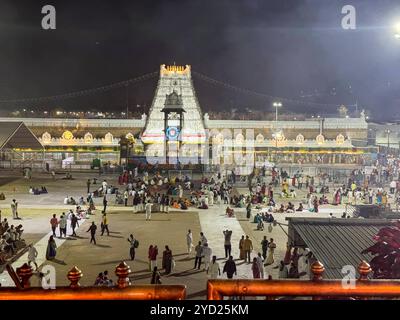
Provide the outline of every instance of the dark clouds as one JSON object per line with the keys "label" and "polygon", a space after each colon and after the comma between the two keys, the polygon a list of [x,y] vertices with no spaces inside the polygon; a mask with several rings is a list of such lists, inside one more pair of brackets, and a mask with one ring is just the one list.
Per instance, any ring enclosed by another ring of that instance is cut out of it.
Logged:
{"label": "dark clouds", "polygon": [[[255,0],[179,0],[147,1],[1,1],[0,6],[0,99],[50,95],[98,86],[126,79],[157,70],[160,63],[192,64],[193,69],[207,75],[239,86],[274,95],[300,99],[301,91],[310,101],[334,103],[353,103],[357,101],[381,116],[383,107],[392,118],[397,111],[399,98],[400,42],[394,39],[390,27],[396,17],[400,18],[399,1],[383,1]],[[270,101],[229,91],[194,80],[203,109],[217,108],[222,109],[248,106],[268,109]],[[102,95],[46,104],[50,106],[58,105],[68,108],[124,109],[126,97],[123,88]],[[130,103],[150,103],[157,80],[148,80],[141,86],[130,88]],[[40,28],[41,7],[46,4],[55,4],[57,11],[57,31],[45,31]],[[341,7],[351,2],[357,9],[357,31],[341,30]],[[320,111],[313,108],[293,104],[286,107],[300,111]],[[331,113],[335,111],[328,107],[321,111]],[[2,105],[1,108],[11,108],[15,105]],[[334,87],[337,95],[331,94]]]}

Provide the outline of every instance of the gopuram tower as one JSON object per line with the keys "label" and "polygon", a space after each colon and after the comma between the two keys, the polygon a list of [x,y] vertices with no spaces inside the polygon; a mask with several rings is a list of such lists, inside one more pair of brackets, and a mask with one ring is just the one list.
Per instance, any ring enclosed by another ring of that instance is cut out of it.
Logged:
{"label": "gopuram tower", "polygon": [[[170,66],[160,65],[160,76],[152,104],[141,139],[148,151],[146,155],[157,156],[162,156],[166,145],[174,142],[169,139],[168,134],[172,132],[177,136],[178,144],[182,150],[178,151],[182,157],[195,159],[201,156],[203,145],[206,139],[206,134],[202,114],[199,103],[196,96],[191,76],[191,69],[190,65],[182,66]],[[176,119],[180,117],[175,112],[165,113],[168,109],[174,110],[170,105],[172,100],[179,103],[179,107],[184,110],[182,120],[178,121]]]}

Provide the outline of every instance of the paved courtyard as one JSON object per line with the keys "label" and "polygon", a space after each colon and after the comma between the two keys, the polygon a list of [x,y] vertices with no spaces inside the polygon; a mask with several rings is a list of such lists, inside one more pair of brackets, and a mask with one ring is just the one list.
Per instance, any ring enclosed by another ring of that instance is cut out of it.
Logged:
{"label": "paved courtyard", "polygon": [[[90,235],[86,231],[93,220],[99,227],[101,219],[101,198],[95,199],[97,209],[94,215],[85,221],[81,221],[76,237],[70,237],[66,239],[56,239],[58,248],[56,260],[51,262],[45,260],[45,252],[50,233],[49,217],[54,213],[58,216],[64,211],[75,207],[62,204],[65,196],[72,196],[77,199],[81,196],[86,196],[86,179],[95,177],[99,179],[98,188],[102,179],[107,179],[108,183],[117,185],[117,176],[99,176],[95,174],[73,174],[74,180],[63,180],[59,175],[55,181],[47,174],[34,174],[32,180],[24,179],[16,173],[6,172],[0,178],[0,191],[5,194],[6,200],[0,202],[2,218],[7,218],[13,224],[22,223],[25,231],[23,237],[28,244],[33,243],[39,252],[38,261],[41,269],[46,264],[55,265],[57,286],[68,285],[67,272],[75,265],[81,269],[83,273],[81,284],[87,286],[93,285],[97,274],[107,270],[115,282],[114,268],[124,259],[130,267],[132,272],[130,278],[133,284],[149,284],[151,274],[148,269],[147,251],[150,244],[159,246],[158,266],[161,266],[162,252],[166,244],[171,248],[176,262],[176,268],[171,275],[162,277],[163,284],[187,284],[188,298],[197,299],[205,299],[207,275],[203,270],[193,269],[194,263],[193,252],[189,257],[186,252],[186,234],[188,229],[192,229],[195,245],[199,239],[199,233],[204,231],[214,255],[218,256],[222,271],[224,260],[223,230],[228,229],[233,231],[232,240],[232,253],[235,259],[239,256],[239,240],[242,235],[249,235],[254,245],[253,256],[261,250],[261,241],[264,235],[275,240],[277,246],[275,264],[266,268],[265,274],[277,279],[279,271],[274,267],[284,256],[287,241],[286,226],[275,226],[270,234],[267,230],[257,232],[255,224],[245,218],[245,209],[235,209],[235,218],[226,218],[224,205],[215,205],[206,210],[191,208],[187,210],[171,210],[169,214],[153,213],[151,221],[146,221],[143,213],[134,214],[131,208],[115,204],[113,198],[109,201],[110,205],[107,210],[109,219],[110,236],[97,234],[97,246],[89,243]],[[126,238],[132,233],[140,242],[134,263],[129,258],[129,244]],[[251,265],[237,259],[238,269],[238,278],[252,278]],[[331,212],[338,218],[344,209],[325,205],[318,214],[319,217],[328,217]],[[19,213],[23,220],[13,221],[10,208],[10,201],[15,198],[19,203]],[[314,213],[303,212],[292,214],[276,214],[275,217],[278,222],[285,224],[285,218],[289,216],[311,216],[316,217]],[[49,193],[44,195],[32,195],[28,193],[29,186],[37,187],[45,185]],[[12,286],[13,284],[6,271],[0,274],[1,286]],[[14,268],[18,267],[28,260],[26,253],[13,263]],[[247,193],[246,189],[238,188],[238,192]],[[299,194],[295,204],[299,202],[303,195]],[[39,281],[32,280],[32,285],[39,285]]]}

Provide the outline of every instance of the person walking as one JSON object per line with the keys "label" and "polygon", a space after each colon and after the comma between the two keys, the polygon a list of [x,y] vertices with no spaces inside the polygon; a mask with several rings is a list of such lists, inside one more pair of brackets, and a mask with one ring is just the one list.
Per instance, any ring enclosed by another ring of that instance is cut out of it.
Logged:
{"label": "person walking", "polygon": [[163,283],[161,281],[161,276],[158,270],[157,266],[155,266],[152,270],[152,275],[150,284],[159,284]]}
{"label": "person walking", "polygon": [[102,213],[106,213],[107,205],[108,203],[106,195],[104,195],[103,200],[103,209]]}
{"label": "person walking", "polygon": [[169,199],[168,195],[167,195],[164,200],[164,210],[167,215],[169,212],[170,199]]}
{"label": "person walking", "polygon": [[239,259],[241,260],[245,260],[244,242],[245,240],[243,234],[239,242],[239,246],[240,254]]}
{"label": "person walking", "polygon": [[207,273],[208,275],[209,267],[210,263],[212,254],[212,250],[208,245],[208,243],[206,243],[203,247],[204,265],[205,270]]}
{"label": "person walking", "polygon": [[54,236],[50,236],[50,239],[49,237],[46,253],[46,259],[49,260],[53,260],[56,256],[57,251],[56,253],[57,246],[55,241],[53,237]]}
{"label": "person walking", "polygon": [[107,236],[109,236],[108,219],[106,213],[104,213],[102,217],[101,227],[102,233],[101,231],[101,236],[103,236],[105,229],[107,232]]}
{"label": "person walking", "polygon": [[262,252],[262,256],[265,260],[267,256],[268,245],[269,243],[266,236],[265,235],[262,241],[261,240]]}
{"label": "person walking", "polygon": [[246,239],[244,241],[244,246],[243,244],[245,255],[245,262],[251,263],[250,256],[250,254],[253,249],[252,241],[250,239],[248,235],[246,235]]}
{"label": "person walking", "polygon": [[75,214],[72,214],[71,219],[72,236],[76,236],[75,228],[78,227],[79,227],[78,218]]}
{"label": "person walking", "polygon": [[152,204],[149,199],[145,205],[145,209],[146,221],[152,220],[151,219],[151,214]]}
{"label": "person walking", "polygon": [[135,251],[137,247],[138,249],[139,243],[134,237],[131,233],[128,239],[127,239],[130,244],[130,252],[129,250],[131,260],[133,261],[135,258]]}
{"label": "person walking", "polygon": [[157,264],[158,248],[156,244],[155,246],[153,246],[149,253],[150,263],[150,269],[153,270],[155,269],[153,268],[157,268]]}
{"label": "person walking", "polygon": [[203,245],[203,246],[208,242],[206,237],[205,237],[203,232],[200,232],[200,237],[201,245]]}
{"label": "person walking", "polygon": [[190,229],[189,228],[187,235],[186,234],[187,250],[189,256],[192,250],[193,244],[193,235]]}
{"label": "person walking", "polygon": [[151,257],[152,251],[154,246],[152,245],[150,245],[148,249],[148,265],[150,273],[152,271],[151,266]]}
{"label": "person walking", "polygon": [[59,223],[57,217],[56,219],[56,214],[53,214],[53,217],[51,218],[50,223],[54,238],[56,235],[56,229]]}
{"label": "person walking", "polygon": [[124,193],[124,206],[127,207],[128,203],[129,194],[128,190],[125,190]]}
{"label": "person walking", "polygon": [[38,270],[38,266],[36,260],[38,253],[35,247],[31,244],[28,247],[28,263],[30,267],[31,263],[34,263],[36,270]]}
{"label": "person walking", "polygon": [[261,278],[261,275],[258,262],[257,263],[257,259],[255,256],[253,259],[251,270],[252,268],[253,277],[254,279],[258,279]]}
{"label": "person walking", "polygon": [[279,270],[279,277],[280,279],[284,279],[288,278],[288,269],[283,260],[280,261]]}
{"label": "person walking", "polygon": [[67,237],[67,218],[64,212],[63,212],[60,217],[59,224],[60,238],[64,237],[63,236]]}
{"label": "person walking", "polygon": [[87,231],[88,232],[90,231],[91,236],[90,243],[92,243],[93,242],[96,246],[96,241],[95,236],[97,228],[97,225],[96,227],[94,220],[91,225]]}
{"label": "person walking", "polygon": [[234,274],[237,275],[237,270],[235,261],[234,261],[232,256],[231,255],[227,261],[226,261],[223,269],[223,273],[226,273],[228,279],[232,279]]}
{"label": "person walking", "polygon": [[246,208],[246,218],[249,219],[251,218],[251,202],[249,202]]}
{"label": "person walking", "polygon": [[276,244],[275,244],[273,239],[271,238],[268,246],[269,250],[268,257],[267,257],[265,265],[270,265],[274,263],[274,251],[276,247]]}
{"label": "person walking", "polygon": [[264,277],[264,269],[263,262],[264,260],[260,252],[259,252],[256,258],[257,264],[258,264],[258,268],[260,273],[260,278],[263,279]]}
{"label": "person walking", "polygon": [[223,231],[224,237],[225,238],[224,240],[225,258],[229,258],[227,257],[231,255],[231,241],[232,231],[228,230]]}
{"label": "person walking", "polygon": [[165,274],[170,274],[172,270],[173,266],[173,258],[172,251],[170,250],[168,245],[166,245],[163,254],[162,263],[162,267],[165,271]]}
{"label": "person walking", "polygon": [[87,194],[91,193],[90,192],[91,181],[89,178],[86,183],[87,187]]}
{"label": "person walking", "polygon": [[217,261],[217,257],[215,255],[212,257],[212,261],[209,268],[210,279],[217,279],[221,274],[221,272],[219,264]]}
{"label": "person walking", "polygon": [[196,252],[194,268],[195,270],[197,266],[198,271],[200,268],[201,262],[203,254],[203,248],[202,243],[203,242],[199,241],[197,246],[195,248],[195,254]]}
{"label": "person walking", "polygon": [[14,219],[20,219],[18,215],[18,201],[17,203],[16,199],[13,199],[11,203],[11,207],[13,218]]}

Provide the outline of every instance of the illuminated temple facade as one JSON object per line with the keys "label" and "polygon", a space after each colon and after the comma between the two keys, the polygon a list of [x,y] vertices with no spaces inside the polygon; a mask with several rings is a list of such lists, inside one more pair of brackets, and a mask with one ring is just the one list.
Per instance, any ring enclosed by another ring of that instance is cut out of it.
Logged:
{"label": "illuminated temple facade", "polygon": [[[220,165],[227,161],[226,154],[233,154],[242,148],[243,153],[250,152],[254,155],[254,161],[260,163],[267,161],[282,164],[301,165],[305,163],[314,164],[337,165],[341,164],[356,165],[366,164],[372,160],[375,151],[373,147],[368,146],[368,124],[363,113],[357,118],[317,118],[296,121],[230,120],[211,120],[207,113],[203,114],[193,86],[190,66],[169,66],[161,65],[159,80],[148,116],[144,113],[140,119],[95,119],[1,118],[0,121],[23,121],[38,138],[45,148],[45,152],[36,152],[36,150],[15,150],[18,156],[13,155],[15,161],[21,160],[44,161],[55,167],[59,166],[63,159],[72,158],[74,167],[88,168],[93,159],[97,158],[113,164],[125,164],[130,158],[139,158],[149,154],[158,156],[162,155],[165,142],[165,119],[166,115],[163,111],[168,97],[175,94],[183,111],[182,128],[178,128],[180,145],[184,156],[201,159],[207,153],[207,157],[213,158],[208,153],[215,152],[221,153]],[[130,154],[121,158],[121,145],[129,141],[131,148]],[[173,112],[167,116],[170,123],[178,123]],[[9,159],[3,154],[3,162]],[[218,147],[211,148],[212,143]],[[251,149],[245,149],[248,144]]]}

